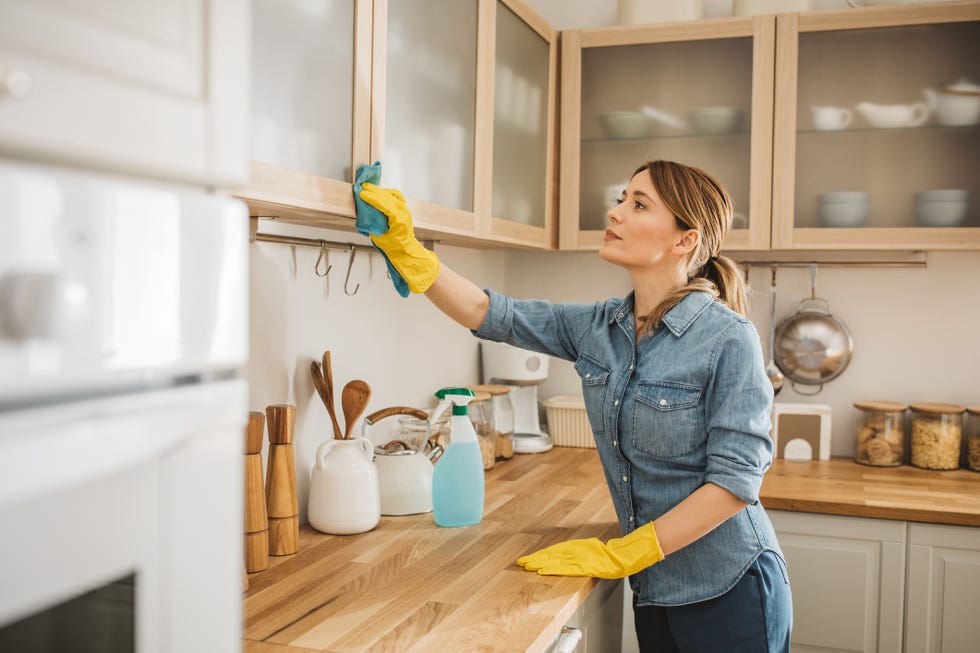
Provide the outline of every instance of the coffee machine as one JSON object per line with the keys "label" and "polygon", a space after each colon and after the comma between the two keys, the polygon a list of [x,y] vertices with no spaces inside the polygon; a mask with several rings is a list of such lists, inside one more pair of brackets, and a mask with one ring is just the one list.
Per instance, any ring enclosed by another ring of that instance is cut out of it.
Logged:
{"label": "coffee machine", "polygon": [[513,446],[515,453],[536,453],[550,450],[553,445],[550,436],[541,430],[538,403],[538,386],[545,381],[548,375],[549,358],[545,355],[514,347],[505,343],[482,341],[481,346],[484,382],[490,384],[500,384],[510,388],[510,394],[514,410],[514,423]]}

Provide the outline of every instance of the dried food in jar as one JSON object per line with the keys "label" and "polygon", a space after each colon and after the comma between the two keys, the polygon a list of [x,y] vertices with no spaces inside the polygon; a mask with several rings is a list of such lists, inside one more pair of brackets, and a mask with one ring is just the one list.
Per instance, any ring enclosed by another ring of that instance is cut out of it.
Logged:
{"label": "dried food in jar", "polygon": [[966,463],[969,469],[976,471],[980,471],[980,406],[971,406],[967,408],[968,429],[966,453]]}
{"label": "dried food in jar", "polygon": [[897,466],[901,464],[904,456],[904,437],[903,418],[908,405],[893,402],[879,401],[855,402],[854,406],[859,409],[855,461],[859,463],[875,466]]}
{"label": "dried food in jar", "polygon": [[911,435],[911,463],[918,467],[937,470],[953,470],[959,467],[962,433],[961,426],[963,407],[951,404],[933,404],[915,404],[911,406],[913,413]]}

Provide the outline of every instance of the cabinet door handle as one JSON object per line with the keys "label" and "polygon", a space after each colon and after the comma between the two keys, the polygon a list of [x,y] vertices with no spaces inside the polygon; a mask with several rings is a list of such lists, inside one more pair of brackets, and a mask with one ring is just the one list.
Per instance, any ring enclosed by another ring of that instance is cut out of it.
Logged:
{"label": "cabinet door handle", "polygon": [[6,69],[0,65],[0,97],[9,97],[15,99],[22,99],[28,95],[32,86],[32,79],[25,71]]}
{"label": "cabinet door handle", "polygon": [[577,647],[582,638],[583,634],[580,629],[564,626],[553,648],[553,653],[572,653]]}

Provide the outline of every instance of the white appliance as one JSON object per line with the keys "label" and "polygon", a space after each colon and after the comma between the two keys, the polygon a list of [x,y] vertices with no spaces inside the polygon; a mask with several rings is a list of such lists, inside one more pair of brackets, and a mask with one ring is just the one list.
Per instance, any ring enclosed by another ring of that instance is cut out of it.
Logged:
{"label": "white appliance", "polygon": [[0,160],[0,459],[5,463],[0,485],[0,650],[98,652],[240,651],[242,638],[243,431],[247,416],[247,387],[242,374],[247,355],[247,212],[240,202],[195,190],[147,185],[121,179]]}
{"label": "white appliance", "polygon": [[513,448],[516,453],[536,453],[551,450],[553,443],[549,435],[540,429],[538,386],[548,378],[549,360],[547,356],[515,347],[505,343],[482,341],[481,346],[484,382],[490,384],[499,384],[509,387],[514,411],[514,421]]}

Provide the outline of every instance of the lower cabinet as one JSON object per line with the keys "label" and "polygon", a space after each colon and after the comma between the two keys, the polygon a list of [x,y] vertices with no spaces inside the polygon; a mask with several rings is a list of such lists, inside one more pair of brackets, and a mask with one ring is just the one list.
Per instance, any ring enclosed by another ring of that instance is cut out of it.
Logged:
{"label": "lower cabinet", "polygon": [[902,650],[906,547],[906,522],[863,518],[769,511],[786,559],[792,588],[794,613],[792,647],[794,653],[826,653],[832,651],[893,652]]}
{"label": "lower cabinet", "polygon": [[909,540],[905,650],[910,652],[935,653],[980,652],[980,540],[980,529],[928,524],[909,524]]}
{"label": "lower cabinet", "polygon": [[[597,586],[568,622],[564,630],[546,650],[549,653],[606,653],[620,652],[622,645],[624,596],[623,591],[625,582],[621,580],[599,580]],[[581,639],[575,631],[581,631]]]}
{"label": "lower cabinet", "polygon": [[792,643],[793,653],[828,653],[832,651],[934,653],[976,653],[980,648],[980,622],[976,618],[980,593],[980,528],[913,523],[889,520],[778,511],[769,511],[786,558],[793,595],[794,621]]}

